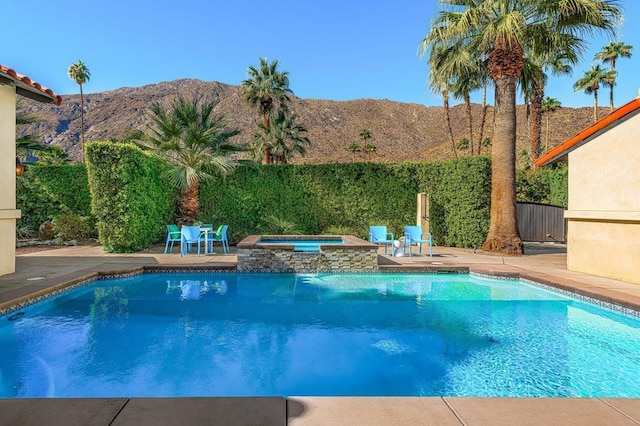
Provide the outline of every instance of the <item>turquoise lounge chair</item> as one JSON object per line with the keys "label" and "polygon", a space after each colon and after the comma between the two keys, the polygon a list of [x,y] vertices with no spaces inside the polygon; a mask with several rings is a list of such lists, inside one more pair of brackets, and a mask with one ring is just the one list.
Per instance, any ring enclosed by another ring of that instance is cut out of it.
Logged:
{"label": "turquoise lounge chair", "polygon": [[[379,245],[384,244],[385,248],[385,254],[387,254],[387,248],[389,245],[393,246],[394,240],[394,236],[393,233],[387,232],[387,226],[370,226],[369,237],[369,242],[375,243]],[[392,255],[393,253],[393,247],[392,248]]]}
{"label": "turquoise lounge chair", "polygon": [[181,257],[186,255],[187,251],[191,251],[193,244],[197,244],[198,252],[198,257],[200,254],[200,242],[204,243],[205,239],[205,233],[201,231],[200,226],[183,226],[181,232]]}
{"label": "turquoise lounge chair", "polygon": [[169,243],[171,243],[171,254],[173,250],[173,246],[175,242],[181,242],[181,232],[177,225],[171,224],[173,225],[167,225],[167,236],[164,254],[168,254],[167,253],[169,247]]}
{"label": "turquoise lounge chair", "polygon": [[429,256],[432,257],[432,236],[430,232],[423,233],[421,226],[405,226],[404,233],[405,242],[404,247],[405,255],[408,248],[409,252],[409,256],[412,256],[412,245],[416,243],[419,247],[419,254],[422,255],[422,244],[428,244],[429,248]]}

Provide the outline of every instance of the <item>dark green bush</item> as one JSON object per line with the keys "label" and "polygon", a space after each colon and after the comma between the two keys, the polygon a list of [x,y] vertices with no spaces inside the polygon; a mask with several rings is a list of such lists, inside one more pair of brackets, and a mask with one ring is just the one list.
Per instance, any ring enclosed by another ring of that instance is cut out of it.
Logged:
{"label": "dark green bush", "polygon": [[56,216],[63,214],[75,214],[89,218],[89,223],[92,224],[94,219],[91,215],[91,196],[88,183],[86,169],[83,163],[75,165],[28,165],[17,187],[16,198],[17,208],[21,210],[22,216],[18,222],[18,228],[27,229],[35,235],[43,222],[50,221]]}
{"label": "dark green bush", "polygon": [[550,182],[549,186],[550,188],[549,203],[553,205],[564,207],[568,207],[568,167],[564,164],[558,164],[552,171],[550,174]]}
{"label": "dark green bush", "polygon": [[554,205],[562,207],[567,207],[568,199],[568,170],[565,164],[558,164],[553,167],[549,167],[534,169],[518,170],[516,174],[517,201],[522,202],[531,202]]}
{"label": "dark green bush", "polygon": [[177,195],[164,175],[167,165],[164,161],[149,155],[132,145],[119,143],[93,142],[85,145],[85,159],[89,180],[89,186],[92,197],[92,211],[97,220],[98,238],[101,245],[108,252],[132,252],[142,250],[152,243],[160,240],[163,236],[166,224],[173,220]]}

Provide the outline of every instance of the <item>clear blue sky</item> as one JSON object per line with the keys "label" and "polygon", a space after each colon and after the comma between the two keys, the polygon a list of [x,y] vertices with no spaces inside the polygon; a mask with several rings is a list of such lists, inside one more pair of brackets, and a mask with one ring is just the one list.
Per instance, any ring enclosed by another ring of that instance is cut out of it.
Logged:
{"label": "clear blue sky", "polygon": [[[125,87],[133,87],[181,78],[192,78],[238,85],[246,76],[247,67],[262,57],[279,60],[281,69],[289,72],[291,88],[298,97],[337,100],[371,98],[441,106],[441,98],[426,91],[427,62],[417,56],[417,47],[429,28],[429,23],[437,9],[437,0],[368,0],[328,0],[318,1],[294,0],[266,1],[124,0],[78,2],[67,0],[33,0],[28,2],[10,1],[2,7],[4,41],[0,49],[0,63],[27,75],[63,95],[78,93],[78,86],[67,77],[67,67],[81,58],[89,68],[93,77],[84,87],[86,93],[99,92]],[[634,57],[618,61],[619,80],[616,92],[616,107],[634,98],[640,87],[640,2],[636,0],[621,1],[626,11],[619,39],[635,47]],[[593,98],[581,92],[573,93],[572,84],[590,67],[594,54],[610,40],[606,36],[589,41],[590,49],[571,77],[551,77],[546,94],[560,100],[564,106],[592,106]],[[607,105],[609,95],[604,90],[600,97],[602,105]]]}

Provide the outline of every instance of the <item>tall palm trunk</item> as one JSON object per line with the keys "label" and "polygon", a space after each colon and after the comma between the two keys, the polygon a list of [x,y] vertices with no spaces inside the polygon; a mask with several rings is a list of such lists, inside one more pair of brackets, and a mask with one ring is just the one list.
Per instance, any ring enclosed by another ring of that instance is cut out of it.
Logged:
{"label": "tall palm trunk", "polygon": [[457,152],[456,148],[452,129],[451,124],[450,116],[449,99],[448,92],[445,88],[442,92],[444,103],[444,112],[451,143],[452,149],[453,154],[455,159],[457,159]]}
{"label": "tall palm trunk", "polygon": [[83,146],[84,144],[84,133],[85,129],[84,120],[84,99],[83,95],[82,84],[79,85],[80,88],[81,105],[81,139]]}
{"label": "tall palm trunk", "polygon": [[473,130],[472,117],[471,104],[470,99],[470,95],[467,90],[464,94],[464,100],[466,108],[467,114],[468,123],[469,139],[469,150],[470,156],[474,154]]}
{"label": "tall palm trunk", "polygon": [[594,123],[598,121],[598,90],[597,88],[593,90],[594,96],[594,114],[593,112]]}
{"label": "tall palm trunk", "polygon": [[515,161],[516,139],[516,82],[521,73],[524,63],[524,52],[522,46],[514,42],[509,44],[505,38],[498,38],[489,58],[489,73],[495,85],[494,128],[492,150],[491,204],[490,209],[490,227],[482,249],[488,251],[510,255],[521,255],[523,251],[522,241],[519,235],[517,220],[516,199]]}
{"label": "tall palm trunk", "polygon": [[548,152],[549,140],[549,135],[550,121],[549,112],[547,112],[546,121],[546,133],[545,148],[545,152]]}
{"label": "tall palm trunk", "polygon": [[487,85],[483,83],[482,94],[482,107],[480,127],[479,131],[478,154],[481,154],[482,147],[484,139],[484,129],[486,120],[487,108],[486,98],[487,92]]}
{"label": "tall palm trunk", "polygon": [[535,161],[538,159],[540,150],[541,142],[542,105],[544,94],[544,88],[537,83],[531,96],[530,105],[529,137],[530,139],[530,161],[531,167],[535,168]]}
{"label": "tall palm trunk", "polygon": [[[270,164],[271,162],[271,155],[269,146],[265,142],[263,146],[263,153],[262,164]],[[269,117],[267,113],[263,113],[262,118],[262,122],[265,129],[269,129],[270,122]]]}
{"label": "tall palm trunk", "polygon": [[[614,84],[610,84],[610,111],[614,111]],[[612,58],[610,62],[610,70],[615,72],[615,68],[616,62],[615,58]]]}
{"label": "tall palm trunk", "polygon": [[614,109],[614,93],[613,84],[611,84],[610,87],[610,111],[613,111]]}
{"label": "tall palm trunk", "polygon": [[483,245],[483,250],[511,255],[521,255],[523,251],[522,242],[518,232],[516,205],[515,183],[515,159],[516,111],[515,107],[516,93],[516,79],[512,76],[507,76],[495,80],[495,121],[494,138],[492,148],[492,185],[490,215],[491,219],[490,226],[486,240]]}
{"label": "tall palm trunk", "polygon": [[197,184],[191,184],[182,192],[181,209],[181,215],[183,223],[192,224],[197,218],[198,213],[200,209],[199,194],[199,189]]}

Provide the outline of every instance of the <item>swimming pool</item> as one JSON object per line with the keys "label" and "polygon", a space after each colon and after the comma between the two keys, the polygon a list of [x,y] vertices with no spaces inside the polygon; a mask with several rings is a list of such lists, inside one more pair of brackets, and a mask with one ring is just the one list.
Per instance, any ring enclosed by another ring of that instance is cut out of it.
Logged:
{"label": "swimming pool", "polygon": [[460,274],[276,274],[192,273],[184,274],[146,274],[134,277],[100,281],[26,308],[23,316],[12,314],[0,318],[0,397],[195,396],[281,395],[445,396],[640,397],[640,320],[612,312],[549,291],[510,280],[491,280]]}

